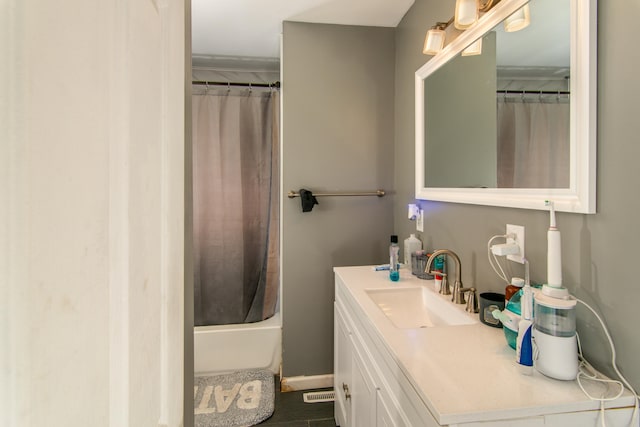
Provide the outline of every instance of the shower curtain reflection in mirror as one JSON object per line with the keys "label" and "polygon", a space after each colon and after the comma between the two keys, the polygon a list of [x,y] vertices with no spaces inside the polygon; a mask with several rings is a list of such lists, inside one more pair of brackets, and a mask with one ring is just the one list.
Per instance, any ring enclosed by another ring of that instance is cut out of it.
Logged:
{"label": "shower curtain reflection in mirror", "polygon": [[279,282],[279,96],[278,90],[255,88],[230,88],[214,89],[193,86],[193,137],[194,267],[194,313],[196,326],[255,322],[271,317],[276,310]]}
{"label": "shower curtain reflection in mirror", "polygon": [[498,172],[498,188],[570,188],[570,171],[568,166],[570,162],[570,111],[568,98],[554,96],[546,98],[536,95],[531,97],[519,96],[512,98],[499,96],[497,104]]}

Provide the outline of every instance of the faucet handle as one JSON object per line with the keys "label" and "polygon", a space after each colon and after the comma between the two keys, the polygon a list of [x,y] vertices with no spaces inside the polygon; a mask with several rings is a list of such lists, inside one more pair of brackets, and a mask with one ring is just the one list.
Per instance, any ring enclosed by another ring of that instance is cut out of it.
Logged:
{"label": "faucet handle", "polygon": [[462,293],[468,292],[467,302],[465,310],[470,313],[478,313],[479,311],[477,298],[476,293],[476,289],[472,287],[468,288],[464,288],[460,289],[461,294]]}
{"label": "faucet handle", "polygon": [[437,271],[433,273],[436,274],[440,276],[442,276],[440,289],[438,290],[439,294],[446,295],[451,295],[450,285],[449,285],[448,281],[447,274],[442,272]]}

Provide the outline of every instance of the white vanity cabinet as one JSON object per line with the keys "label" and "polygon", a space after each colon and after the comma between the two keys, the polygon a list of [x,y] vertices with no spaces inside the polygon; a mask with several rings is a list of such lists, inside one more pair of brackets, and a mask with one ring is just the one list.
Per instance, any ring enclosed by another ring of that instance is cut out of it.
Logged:
{"label": "white vanity cabinet", "polygon": [[348,315],[336,306],[334,315],[336,328],[335,337],[336,346],[335,367],[336,400],[335,407],[337,421],[340,426],[374,426],[376,389],[373,378],[366,367],[367,363],[356,346],[353,325],[344,318]]}
{"label": "white vanity cabinet", "polygon": [[359,426],[375,426],[376,408],[375,404],[377,388],[373,378],[366,366],[367,362],[356,345],[352,325],[344,318],[348,315],[336,305],[334,313],[336,350],[335,359],[335,380],[336,396],[335,407],[337,424],[344,427]]}
{"label": "white vanity cabinet", "polygon": [[[426,407],[422,406],[422,417],[412,406],[417,396],[409,397],[388,366],[390,355],[384,355],[374,346],[374,339],[362,327],[361,321],[350,315],[351,310],[338,295],[338,289],[336,289],[336,301],[334,307],[334,364],[335,414],[336,424],[342,427],[404,427],[419,426],[429,427],[438,425],[430,415]],[[403,400],[404,408],[397,402],[399,398]],[[404,387],[412,387],[407,383]]]}
{"label": "white vanity cabinet", "polygon": [[342,426],[351,426],[352,411],[351,407],[352,369],[352,347],[350,341],[350,333],[343,317],[344,315],[339,311],[336,303],[334,306],[334,379],[335,401],[334,405],[336,424]]}
{"label": "white vanity cabinet", "polygon": [[[515,365],[513,351],[507,346],[501,331],[478,323],[464,326],[418,329],[396,328],[368,296],[373,290],[425,285],[429,282],[412,279],[410,273],[403,275],[399,283],[391,285],[385,272],[373,272],[371,267],[336,267],[334,318],[334,376],[336,424],[342,427],[562,427],[594,427],[600,424],[599,404],[588,399],[581,391],[575,381],[556,381],[537,373],[531,376],[519,375]],[[627,391],[624,398],[607,404],[606,421],[607,426],[628,426],[631,418],[633,398]]]}

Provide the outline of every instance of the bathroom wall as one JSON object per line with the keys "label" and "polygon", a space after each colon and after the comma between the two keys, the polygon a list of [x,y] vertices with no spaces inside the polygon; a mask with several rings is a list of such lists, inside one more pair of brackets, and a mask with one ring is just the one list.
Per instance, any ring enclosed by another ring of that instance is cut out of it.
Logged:
{"label": "bathroom wall", "polygon": [[[283,148],[282,153],[283,191],[306,189],[316,192],[391,190],[393,186],[393,125],[394,29],[285,22],[283,30]],[[388,261],[388,244],[393,225],[392,210],[394,196],[391,191],[386,197],[321,197],[311,212],[302,213],[300,198],[283,200],[282,280],[283,344],[283,376],[329,374],[333,372],[333,307],[334,293],[333,266],[373,264]]]}
{"label": "bathroom wall", "polygon": [[[629,41],[637,39],[634,22],[640,19],[640,9],[625,2],[612,2],[601,0],[598,9],[598,157],[597,168],[598,214],[592,215],[558,213],[557,218],[563,240],[562,256],[564,281],[574,295],[586,301],[602,314],[616,345],[618,365],[623,373],[636,389],[640,389],[640,365],[637,361],[640,350],[640,335],[636,326],[640,324],[640,313],[637,309],[640,293],[635,267],[640,233],[637,223],[640,201],[637,195],[640,123],[636,114],[640,85],[635,72],[640,66],[640,58],[629,50]],[[531,263],[532,281],[544,282],[546,274],[546,230],[548,226],[548,212],[430,202],[421,202],[426,211],[425,233],[418,233],[429,248],[450,248],[461,256],[463,284],[477,287],[481,291],[502,289],[502,285],[488,265],[485,244],[491,236],[504,233],[506,223],[526,226],[526,254]],[[414,199],[414,115],[413,74],[429,57],[422,55],[421,48],[427,27],[452,15],[454,0],[417,0],[396,30],[395,116],[395,197],[394,207],[395,229],[403,238],[415,230],[415,223],[406,220],[406,204]],[[599,369],[612,375],[608,346],[597,320],[583,308],[578,307],[578,326],[586,357]],[[512,264],[516,273],[523,271],[519,265]]]}

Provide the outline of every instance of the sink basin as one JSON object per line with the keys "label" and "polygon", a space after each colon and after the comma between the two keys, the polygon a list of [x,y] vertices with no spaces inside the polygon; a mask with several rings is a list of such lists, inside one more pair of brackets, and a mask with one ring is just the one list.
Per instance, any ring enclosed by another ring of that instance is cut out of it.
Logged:
{"label": "sink basin", "polygon": [[379,289],[371,289],[365,290],[371,299],[397,328],[407,329],[472,324],[478,323],[462,309],[453,305],[453,303],[433,292],[422,287],[413,287],[409,288]]}

